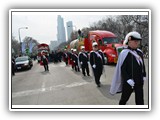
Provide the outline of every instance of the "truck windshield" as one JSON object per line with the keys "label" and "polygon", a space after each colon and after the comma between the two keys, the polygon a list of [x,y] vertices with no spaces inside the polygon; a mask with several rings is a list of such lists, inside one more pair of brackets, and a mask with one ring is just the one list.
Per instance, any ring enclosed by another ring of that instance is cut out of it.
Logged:
{"label": "truck windshield", "polygon": [[119,43],[118,39],[114,37],[110,37],[112,38],[104,38],[102,39],[104,43],[105,44],[118,43]]}

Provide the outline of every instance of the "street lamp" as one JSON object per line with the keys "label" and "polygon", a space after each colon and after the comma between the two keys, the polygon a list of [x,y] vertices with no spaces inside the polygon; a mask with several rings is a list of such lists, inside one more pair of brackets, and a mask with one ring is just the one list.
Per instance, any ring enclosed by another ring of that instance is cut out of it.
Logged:
{"label": "street lamp", "polygon": [[28,27],[20,27],[18,30],[19,37],[20,45],[20,51],[22,55],[22,44],[20,34],[20,30],[23,29],[28,29]]}

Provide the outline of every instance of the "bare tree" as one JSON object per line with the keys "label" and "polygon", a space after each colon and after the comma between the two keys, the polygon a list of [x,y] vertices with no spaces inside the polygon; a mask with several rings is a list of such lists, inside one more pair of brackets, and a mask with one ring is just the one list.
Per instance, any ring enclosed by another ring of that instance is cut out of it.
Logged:
{"label": "bare tree", "polygon": [[30,43],[31,41],[33,45],[32,52],[33,54],[37,54],[37,49],[38,49],[37,45],[40,44],[38,41],[31,37],[25,37],[23,41],[24,41],[25,45],[25,48],[29,48],[30,47]]}
{"label": "bare tree", "polygon": [[[16,40],[14,36],[12,36],[12,40],[11,40],[11,47],[12,47],[12,50],[14,50],[12,51],[13,55],[19,55],[20,54],[20,43],[18,42],[18,40]],[[14,52],[13,52],[14,51]]]}
{"label": "bare tree", "polygon": [[[99,22],[93,22],[88,28],[84,28],[81,30],[84,35],[84,37],[88,37],[88,32],[94,30],[105,30],[113,32],[117,37],[120,40],[124,40],[127,33],[131,32],[132,31],[136,31],[140,33],[143,39],[142,44],[148,44],[149,36],[149,30],[148,26],[149,26],[148,20],[148,16],[146,15],[119,15],[115,16],[116,15],[112,16],[106,16],[106,18],[98,21]],[[75,39],[76,39],[76,32],[73,32],[71,36],[71,41]]]}

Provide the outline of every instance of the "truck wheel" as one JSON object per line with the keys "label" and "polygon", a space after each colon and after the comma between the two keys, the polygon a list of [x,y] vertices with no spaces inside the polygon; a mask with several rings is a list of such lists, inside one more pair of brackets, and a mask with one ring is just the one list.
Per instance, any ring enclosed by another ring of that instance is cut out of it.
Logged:
{"label": "truck wheel", "polygon": [[104,57],[105,65],[108,65],[108,57],[105,55]]}

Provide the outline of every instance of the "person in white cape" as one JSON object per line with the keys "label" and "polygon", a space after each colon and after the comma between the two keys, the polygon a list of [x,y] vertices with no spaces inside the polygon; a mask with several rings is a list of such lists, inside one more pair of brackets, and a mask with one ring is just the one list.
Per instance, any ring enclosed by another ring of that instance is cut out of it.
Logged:
{"label": "person in white cape", "polygon": [[142,51],[139,49],[138,48],[139,45],[141,40],[142,40],[141,36],[138,32],[134,31],[129,33],[126,36],[123,44],[127,46],[122,50],[122,51],[119,56],[118,61],[116,66],[114,75],[112,81],[110,90],[110,94],[114,95],[115,94],[121,92],[122,92],[121,97],[119,103],[119,105],[125,105],[129,99],[133,91],[135,92],[135,101],[136,105],[144,105],[143,85],[146,79],[145,64],[144,65],[143,55]]}

